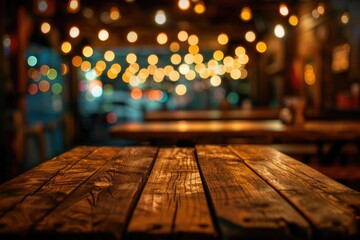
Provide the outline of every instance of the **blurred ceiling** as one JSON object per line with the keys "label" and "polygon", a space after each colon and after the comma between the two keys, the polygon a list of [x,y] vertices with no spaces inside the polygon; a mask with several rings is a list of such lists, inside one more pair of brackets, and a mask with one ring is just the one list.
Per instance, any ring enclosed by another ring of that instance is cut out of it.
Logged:
{"label": "blurred ceiling", "polygon": [[[68,32],[71,26],[76,25],[81,31],[81,38],[75,40],[95,45],[93,46],[106,47],[130,44],[126,41],[126,34],[130,31],[136,31],[139,35],[136,45],[152,45],[156,43],[156,35],[161,32],[165,32],[171,40],[176,38],[176,34],[181,30],[185,30],[190,34],[195,34],[199,36],[203,45],[210,46],[212,41],[221,33],[226,33],[232,41],[242,41],[246,31],[251,30],[256,31],[258,40],[272,28],[275,22],[286,22],[287,18],[281,16],[278,9],[280,3],[286,3],[289,8],[291,14],[296,13],[300,0],[289,0],[285,1],[265,0],[190,0],[190,8],[186,10],[179,9],[177,0],[155,0],[151,1],[147,0],[134,0],[129,2],[128,0],[94,0],[80,1],[80,10],[75,13],[69,13],[67,10],[68,1],[64,1],[46,0],[53,3],[53,11],[49,14],[40,13],[35,11],[36,19],[38,25],[42,21],[48,21],[58,29],[60,41],[64,41],[68,36]],[[252,10],[253,17],[249,22],[242,21],[239,17],[241,10],[245,5]],[[162,25],[155,24],[154,17],[157,10],[162,10],[165,12],[167,21]],[[104,14],[109,14],[112,8],[117,8],[120,13],[120,18],[116,20],[104,21]],[[102,28],[108,30],[111,36],[105,43],[97,39],[97,32]],[[198,14],[194,12],[194,5],[200,2],[204,3],[206,9],[203,14]],[[44,0],[35,0],[34,6],[40,1]]]}

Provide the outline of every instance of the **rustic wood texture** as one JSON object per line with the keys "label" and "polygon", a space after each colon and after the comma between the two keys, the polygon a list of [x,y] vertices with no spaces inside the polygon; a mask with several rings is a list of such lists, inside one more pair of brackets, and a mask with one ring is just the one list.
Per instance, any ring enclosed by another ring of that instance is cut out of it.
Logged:
{"label": "rustic wood texture", "polygon": [[346,239],[350,236],[355,238],[359,236],[358,229],[359,219],[360,193],[353,190],[333,180],[304,164],[272,148],[265,146],[235,145],[230,148],[251,168],[274,188],[285,197],[310,221],[313,226],[314,232],[314,239]]}
{"label": "rustic wood texture", "polygon": [[194,148],[183,148],[175,147],[161,148],[148,146],[136,147],[78,147],[48,161],[10,181],[0,185],[0,239],[120,239],[124,238],[137,239],[311,239],[359,239],[360,213],[360,193],[333,180],[304,164],[268,146],[254,145],[198,145]]}
{"label": "rustic wood texture", "polygon": [[107,151],[114,152],[112,159],[87,180],[82,186],[75,191],[37,225],[34,231],[44,236],[52,238],[62,236],[75,236],[79,235],[83,239],[89,238],[96,239],[120,239],[123,233],[127,220],[149,174],[158,149],[155,147],[125,147],[122,149],[114,147]]}
{"label": "rustic wood texture", "polygon": [[242,160],[229,149],[225,146],[197,145],[196,148],[200,170],[206,183],[219,226],[225,239],[231,238],[244,239],[310,239],[310,227],[304,218],[280,195],[275,190],[244,164]]}
{"label": "rustic wood texture", "polygon": [[13,179],[1,185],[0,186],[0,216],[4,215],[7,211],[14,207],[20,202],[27,196],[32,194],[36,191],[43,185],[56,175],[63,169],[69,165],[72,165],[84,157],[90,154],[95,148],[93,147],[85,147],[81,147],[75,148],[44,163]]}
{"label": "rustic wood texture", "polygon": [[207,203],[200,176],[195,159],[193,148],[162,148],[159,153],[157,160],[131,219],[127,232],[129,238],[136,239],[147,239],[151,238],[156,239],[212,239],[216,237],[216,232],[213,225],[210,212]]}
{"label": "rustic wood texture", "polygon": [[[23,175],[6,184],[2,191],[6,196],[5,189],[12,189],[8,196],[16,196],[23,195],[20,202],[18,197],[13,198],[14,202],[10,210],[6,211],[0,218],[0,233],[5,232],[10,235],[19,236],[21,235],[26,236],[28,231],[37,221],[41,219],[59,203],[61,202],[104,164],[112,158],[116,152],[113,148],[107,147],[102,147],[97,149],[89,148],[82,148],[71,150],[71,155],[67,154],[61,155],[60,159],[54,159]],[[51,174],[46,173],[48,169]],[[23,186],[19,185],[23,182]],[[22,181],[28,181],[27,183]]]}

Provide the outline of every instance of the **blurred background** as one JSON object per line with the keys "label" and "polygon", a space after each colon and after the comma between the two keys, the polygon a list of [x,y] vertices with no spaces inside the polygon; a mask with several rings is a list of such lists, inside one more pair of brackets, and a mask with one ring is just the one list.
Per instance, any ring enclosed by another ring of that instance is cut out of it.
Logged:
{"label": "blurred background", "polygon": [[134,144],[130,141],[116,140],[108,138],[108,129],[115,124],[130,121],[142,122],[146,113],[162,111],[191,110],[218,110],[258,109],[274,113],[268,118],[278,118],[280,109],[284,107],[288,98],[301,98],[306,102],[305,119],[360,119],[359,97],[360,85],[360,1],[354,0],[160,0],[86,0],[6,0],[0,2],[0,33],[1,39],[0,72],[1,182],[14,176],[77,145],[119,145]]}

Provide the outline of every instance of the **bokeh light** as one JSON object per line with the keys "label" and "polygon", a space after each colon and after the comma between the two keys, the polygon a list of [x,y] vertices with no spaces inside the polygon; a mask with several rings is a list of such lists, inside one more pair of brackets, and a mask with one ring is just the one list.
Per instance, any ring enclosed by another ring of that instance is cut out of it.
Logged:
{"label": "bokeh light", "polygon": [[218,43],[222,45],[226,45],[228,43],[229,39],[227,34],[223,33],[221,33],[218,37],[217,39]]}
{"label": "bokeh light", "polygon": [[242,46],[237,46],[239,47],[236,47],[235,51],[235,55],[238,56],[239,56],[246,53],[246,49]]}
{"label": "bokeh light", "polygon": [[180,50],[180,46],[179,43],[175,42],[172,42],[170,45],[170,50],[173,52],[178,52]]}
{"label": "bokeh light", "polygon": [[80,32],[79,28],[75,26],[72,26],[69,31],[69,33],[70,37],[75,38],[79,36]]}
{"label": "bokeh light", "polygon": [[127,38],[128,42],[132,43],[136,42],[138,38],[138,35],[135,31],[131,31],[127,34]]}
{"label": "bokeh light", "polygon": [[78,67],[80,67],[82,63],[82,58],[79,56],[75,56],[72,58],[72,62],[73,66]]}
{"label": "bokeh light", "polygon": [[180,54],[174,54],[170,57],[172,58],[170,59],[172,64],[177,65],[181,63],[182,59],[182,58]]}
{"label": "bokeh light", "polygon": [[33,83],[31,83],[28,88],[28,90],[29,94],[34,95],[38,92],[39,89],[38,88],[37,84]]}
{"label": "bokeh light", "polygon": [[117,115],[113,112],[111,112],[106,115],[106,120],[109,124],[113,124],[117,122]]}
{"label": "bokeh light", "polygon": [[293,26],[297,26],[298,24],[298,17],[295,15],[291,15],[288,20],[289,24]]}
{"label": "bokeh light", "polygon": [[220,85],[222,81],[220,77],[216,75],[214,77],[213,75],[210,79],[210,84],[215,87],[219,86]]}
{"label": "bokeh light", "polygon": [[199,38],[197,36],[193,34],[194,35],[190,35],[188,38],[188,41],[189,45],[197,45],[199,41]]}
{"label": "bokeh light", "polygon": [[289,10],[286,4],[282,3],[279,5],[279,13],[283,16],[287,16],[289,14]]}
{"label": "bokeh light", "polygon": [[155,22],[160,25],[164,24],[166,21],[166,16],[164,11],[162,10],[158,10],[155,15]]}
{"label": "bokeh light", "polygon": [[49,91],[50,87],[50,83],[48,81],[44,80],[43,80],[41,81],[40,81],[39,85],[39,89],[41,92],[45,92]]}
{"label": "bokeh light", "polygon": [[115,57],[115,53],[113,51],[109,50],[105,52],[104,55],[104,59],[109,62],[113,61]]}
{"label": "bokeh light", "polygon": [[70,52],[72,48],[72,44],[71,46],[70,42],[66,41],[62,43],[61,47],[61,51],[66,54]]}
{"label": "bokeh light", "polygon": [[187,87],[183,84],[180,84],[176,86],[175,89],[175,93],[180,96],[185,95],[187,91]]}
{"label": "bokeh light", "polygon": [[129,53],[128,55],[127,53],[126,60],[129,64],[135,63],[137,60],[137,56],[133,53]]}
{"label": "bokeh light", "polygon": [[27,60],[28,65],[32,67],[36,65],[38,61],[36,57],[34,56],[29,56]]}
{"label": "bokeh light", "polygon": [[82,50],[83,56],[88,57],[88,58],[92,56],[93,54],[93,48],[90,46],[85,46]]}
{"label": "bokeh light", "polygon": [[52,80],[56,79],[58,74],[56,69],[52,68],[50,68],[47,72],[47,77],[51,80]]}
{"label": "bokeh light", "polygon": [[79,11],[80,7],[80,5],[79,0],[71,0],[68,2],[67,11],[70,13],[75,13]]}
{"label": "bokeh light", "polygon": [[157,42],[162,45],[166,43],[168,40],[168,38],[166,34],[164,33],[159,33],[157,36]]}
{"label": "bokeh light", "polygon": [[267,50],[267,46],[265,42],[261,41],[259,41],[256,45],[256,50],[261,53],[263,53]]}
{"label": "bokeh light", "polygon": [[179,9],[183,10],[187,10],[190,6],[190,1],[188,0],[178,0],[178,5]]}
{"label": "bokeh light", "polygon": [[239,16],[241,20],[242,20],[246,22],[250,21],[252,18],[252,13],[251,8],[247,7],[243,7],[241,11]]}
{"label": "bokeh light", "polygon": [[188,33],[187,32],[183,30],[184,31],[180,31],[177,36],[179,40],[179,41],[183,42],[187,41],[188,37]]}
{"label": "bokeh light", "polygon": [[220,50],[216,50],[213,54],[213,58],[218,61],[221,61],[224,57],[224,53]]}
{"label": "bokeh light", "polygon": [[98,36],[99,40],[104,41],[106,41],[109,37],[109,32],[105,29],[101,29],[98,34]]}
{"label": "bokeh light", "polygon": [[254,42],[256,38],[256,34],[252,31],[248,31],[247,33],[246,31],[245,38],[248,42]]}
{"label": "bokeh light", "polygon": [[51,88],[51,89],[53,93],[53,94],[58,95],[62,93],[62,85],[58,83],[54,83]]}
{"label": "bokeh light", "polygon": [[40,28],[42,33],[46,34],[50,32],[51,28],[51,26],[48,22],[44,22],[42,23]]}
{"label": "bokeh light", "polygon": [[285,31],[284,27],[280,24],[277,24],[274,29],[274,33],[276,37],[281,38],[283,38],[285,35]]}
{"label": "bokeh light", "polygon": [[158,63],[158,59],[157,55],[153,54],[150,54],[147,59],[147,62],[151,65],[156,65]]}
{"label": "bokeh light", "polygon": [[114,21],[118,20],[121,16],[119,9],[116,7],[111,7],[109,13],[110,13],[109,15],[110,19]]}
{"label": "bokeh light", "polygon": [[204,14],[206,10],[206,7],[204,3],[202,2],[197,2],[194,7],[194,11],[195,13],[201,15],[199,14]]}

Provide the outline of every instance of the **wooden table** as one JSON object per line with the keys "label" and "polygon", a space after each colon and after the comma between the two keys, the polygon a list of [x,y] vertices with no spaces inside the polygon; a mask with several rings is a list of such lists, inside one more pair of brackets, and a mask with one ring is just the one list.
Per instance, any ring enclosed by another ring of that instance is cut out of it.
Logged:
{"label": "wooden table", "polygon": [[171,141],[186,140],[190,140],[197,143],[197,140],[205,139],[210,142],[217,140],[223,142],[230,138],[251,137],[289,140],[293,139],[300,140],[321,140],[325,141],[342,140],[347,140],[352,141],[360,139],[360,121],[306,121],[304,125],[298,126],[285,125],[278,120],[263,120],[259,121],[241,120],[214,120],[210,121],[162,121],[140,122],[128,122],[118,124],[110,128],[109,133],[111,137],[116,138],[157,141],[162,140]]}
{"label": "wooden table", "polygon": [[308,120],[303,125],[297,126],[283,124],[280,120],[259,120],[255,121],[247,120],[216,120],[202,121],[161,121],[139,122],[126,122],[115,125],[109,129],[109,134],[112,139],[129,139],[148,144],[157,145],[167,145],[190,146],[194,144],[252,143],[263,144],[272,144],[286,153],[295,156],[313,156],[323,163],[332,163],[342,156],[346,146],[351,148],[351,152],[360,155],[360,120],[334,120],[330,121],[320,120]]}
{"label": "wooden table", "polygon": [[144,113],[144,121],[166,121],[189,120],[258,120],[279,119],[279,109],[271,109],[265,108],[263,109],[242,109],[220,110],[216,109],[210,110],[176,110],[172,111],[168,110],[162,111],[152,111]]}
{"label": "wooden table", "polygon": [[304,164],[267,146],[257,145],[198,145],[193,148],[143,146],[135,147],[101,147],[79,146],[5,183],[0,186],[0,239],[198,239],[359,239],[360,193],[336,182]]}

